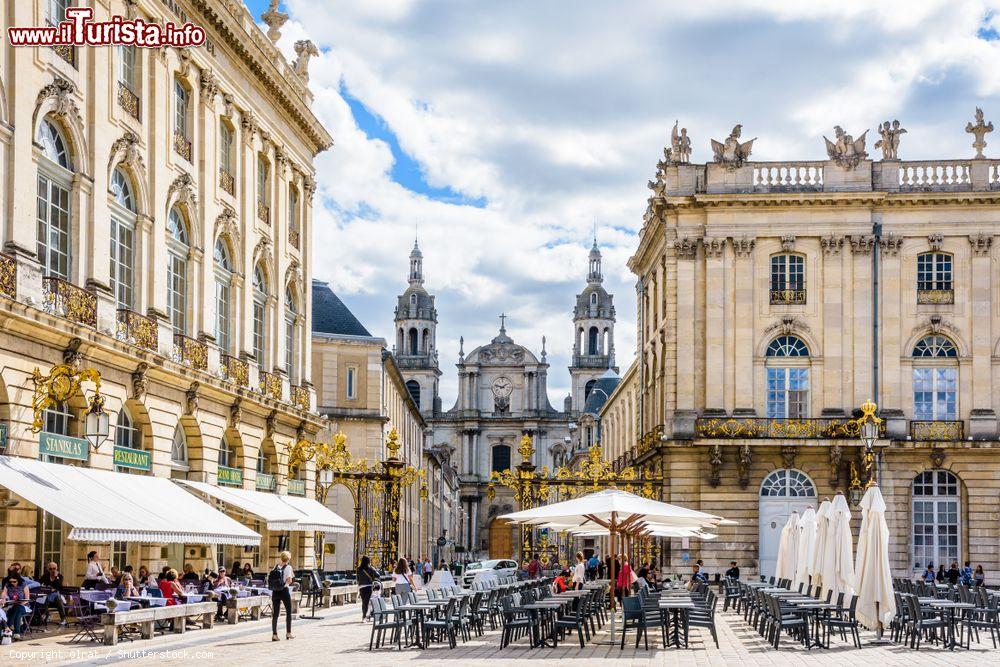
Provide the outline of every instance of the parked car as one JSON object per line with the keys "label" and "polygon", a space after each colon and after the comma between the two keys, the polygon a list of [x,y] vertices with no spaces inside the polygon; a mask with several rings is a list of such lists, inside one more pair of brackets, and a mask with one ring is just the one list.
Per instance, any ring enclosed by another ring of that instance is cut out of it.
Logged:
{"label": "parked car", "polygon": [[467,565],[461,579],[462,586],[468,587],[472,585],[477,573],[487,570],[493,570],[497,577],[502,577],[515,576],[517,572],[517,565],[515,561],[507,559],[493,559],[489,560],[472,562]]}

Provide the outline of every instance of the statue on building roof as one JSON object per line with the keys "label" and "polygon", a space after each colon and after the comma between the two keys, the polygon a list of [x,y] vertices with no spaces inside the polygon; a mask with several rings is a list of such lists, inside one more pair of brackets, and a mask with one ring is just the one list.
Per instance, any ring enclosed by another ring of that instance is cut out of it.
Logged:
{"label": "statue on building roof", "polygon": [[878,128],[878,132],[881,138],[875,145],[875,149],[881,149],[883,153],[883,160],[898,160],[898,149],[900,141],[900,135],[908,131],[900,126],[900,120],[895,120],[891,123],[886,119]]}
{"label": "statue on building roof", "polygon": [[279,0],[271,0],[268,10],[261,15],[261,19],[268,27],[267,35],[272,43],[276,43],[281,36],[280,29],[288,20],[290,16],[278,10]]}
{"label": "statue on building roof", "polygon": [[828,155],[833,162],[844,169],[851,170],[857,167],[868,155],[865,149],[867,130],[856,140],[839,126],[835,126],[835,141],[832,142],[824,136]]}
{"label": "statue on building roof", "polygon": [[685,164],[689,162],[691,151],[691,141],[687,134],[687,128],[679,128],[679,121],[675,121],[671,134],[671,147],[664,151],[667,161],[672,163]]}
{"label": "statue on building roof", "polygon": [[728,169],[732,170],[740,167],[749,159],[755,138],[745,142],[740,142],[742,125],[737,124],[727,138],[722,142],[712,139],[711,143],[715,162],[722,164]]}
{"label": "statue on building roof", "polygon": [[310,59],[319,55],[319,51],[315,45],[311,40],[300,40],[295,43],[294,48],[297,57],[293,64],[293,70],[305,80],[308,81],[309,75],[308,71]]}
{"label": "statue on building roof", "polygon": [[981,108],[977,107],[975,114],[976,123],[967,123],[966,132],[975,135],[975,140],[972,146],[977,151],[974,159],[985,159],[984,150],[987,145],[985,141],[985,135],[993,131],[994,128],[992,122],[984,122],[984,114]]}

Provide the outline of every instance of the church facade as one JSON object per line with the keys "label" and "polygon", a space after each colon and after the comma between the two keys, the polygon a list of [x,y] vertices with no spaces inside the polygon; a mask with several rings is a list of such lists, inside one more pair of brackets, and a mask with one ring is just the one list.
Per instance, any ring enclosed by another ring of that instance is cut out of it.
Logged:
{"label": "church facade", "polygon": [[506,330],[506,316],[502,315],[497,336],[466,353],[462,339],[457,363],[458,391],[454,406],[443,410],[439,390],[440,369],[436,343],[437,312],[433,296],[425,289],[421,252],[416,243],[410,255],[408,287],[398,298],[394,321],[396,343],[394,354],[409,391],[428,424],[428,445],[451,451],[459,472],[461,505],[459,534],[444,536],[477,557],[509,557],[517,555],[516,531],[495,517],[518,508],[511,490],[499,486],[492,501],[485,494],[491,473],[515,468],[523,461],[516,448],[523,433],[531,435],[534,441],[533,465],[552,468],[568,464],[574,454],[594,438],[578,426],[588,398],[601,376],[614,367],[614,298],[602,287],[601,256],[596,241],[590,253],[586,287],[576,298],[573,320],[575,342],[570,366],[571,390],[559,410],[551,405],[548,395],[548,364],[544,337],[539,354],[513,340]]}

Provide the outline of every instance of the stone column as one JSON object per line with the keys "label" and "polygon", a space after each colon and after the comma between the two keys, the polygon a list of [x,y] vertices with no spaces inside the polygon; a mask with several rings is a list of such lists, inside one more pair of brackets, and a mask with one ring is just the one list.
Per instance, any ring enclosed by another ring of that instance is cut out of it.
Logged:
{"label": "stone column", "polygon": [[[843,333],[845,326],[844,297],[844,259],[843,252],[844,238],[836,234],[820,238],[823,254],[821,290],[810,289],[808,298],[821,300],[820,309],[822,313],[824,370],[823,377],[823,386],[816,388],[822,391],[822,407],[826,410],[833,411],[846,409],[844,380],[851,363],[845,358]],[[818,286],[818,282],[814,278],[811,283]],[[807,282],[811,278],[807,275]]]}
{"label": "stone column", "polygon": [[[695,410],[695,289],[678,289],[676,322],[677,332],[677,410]],[[698,244],[697,239],[686,238],[675,241],[675,249],[677,260],[677,285],[693,286],[695,279],[695,261]]]}
{"label": "stone column", "polygon": [[865,401],[872,397],[872,307],[871,292],[872,278],[871,263],[875,240],[873,235],[853,235],[850,240],[852,252],[852,293],[850,302],[852,306],[852,321],[850,325],[851,339],[849,343],[845,341],[845,356],[852,360],[853,368],[848,371],[847,378],[850,391],[844,395],[850,400],[849,407],[859,406]]}
{"label": "stone column", "polygon": [[991,309],[991,294],[992,290],[991,271],[992,260],[991,256],[992,236],[980,232],[969,237],[971,248],[971,288],[969,294],[971,305],[969,311],[974,315],[970,319],[971,328],[972,404],[975,418],[970,422],[970,434],[976,439],[995,439],[997,432],[996,417],[993,409],[991,377],[992,365],[992,347],[991,318],[987,316]]}
{"label": "stone column", "polygon": [[901,338],[902,274],[901,259],[899,255],[903,239],[890,233],[884,236],[881,241],[880,274],[880,359],[880,396],[878,400],[880,407],[888,409],[900,409],[903,404],[902,388],[910,384],[902,378],[900,359],[902,354],[901,345],[905,343]]}
{"label": "stone column", "polygon": [[705,237],[702,241],[706,258],[705,321],[705,410],[725,410],[724,393],[727,361],[724,342],[726,327],[725,309],[726,301],[726,279],[724,262],[725,238]]}
{"label": "stone column", "polygon": [[732,239],[735,257],[733,299],[734,317],[729,328],[731,332],[731,354],[727,351],[727,358],[733,359],[733,388],[734,394],[733,409],[734,413],[754,413],[754,392],[753,369],[755,306],[754,256],[755,238],[744,236]]}

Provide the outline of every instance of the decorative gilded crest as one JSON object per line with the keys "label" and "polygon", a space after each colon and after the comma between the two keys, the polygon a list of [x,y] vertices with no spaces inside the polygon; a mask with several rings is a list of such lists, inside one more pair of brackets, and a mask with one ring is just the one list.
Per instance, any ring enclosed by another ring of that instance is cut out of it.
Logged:
{"label": "decorative gilded crest", "polygon": [[396,459],[401,447],[398,432],[396,428],[392,427],[388,435],[388,438],[385,446],[389,453],[390,458]]}
{"label": "decorative gilded crest", "polygon": [[518,451],[524,461],[530,461],[533,456],[534,452],[532,437],[528,434],[524,434],[521,439],[519,444]]}
{"label": "decorative gilded crest", "polygon": [[35,433],[41,431],[44,425],[44,410],[66,402],[80,393],[82,383],[86,381],[94,382],[95,388],[95,402],[103,402],[100,396],[101,374],[95,368],[86,368],[78,370],[73,366],[68,364],[61,364],[53,367],[47,376],[43,376],[37,367],[33,370],[32,379],[35,387],[32,404],[34,416],[31,429]]}

